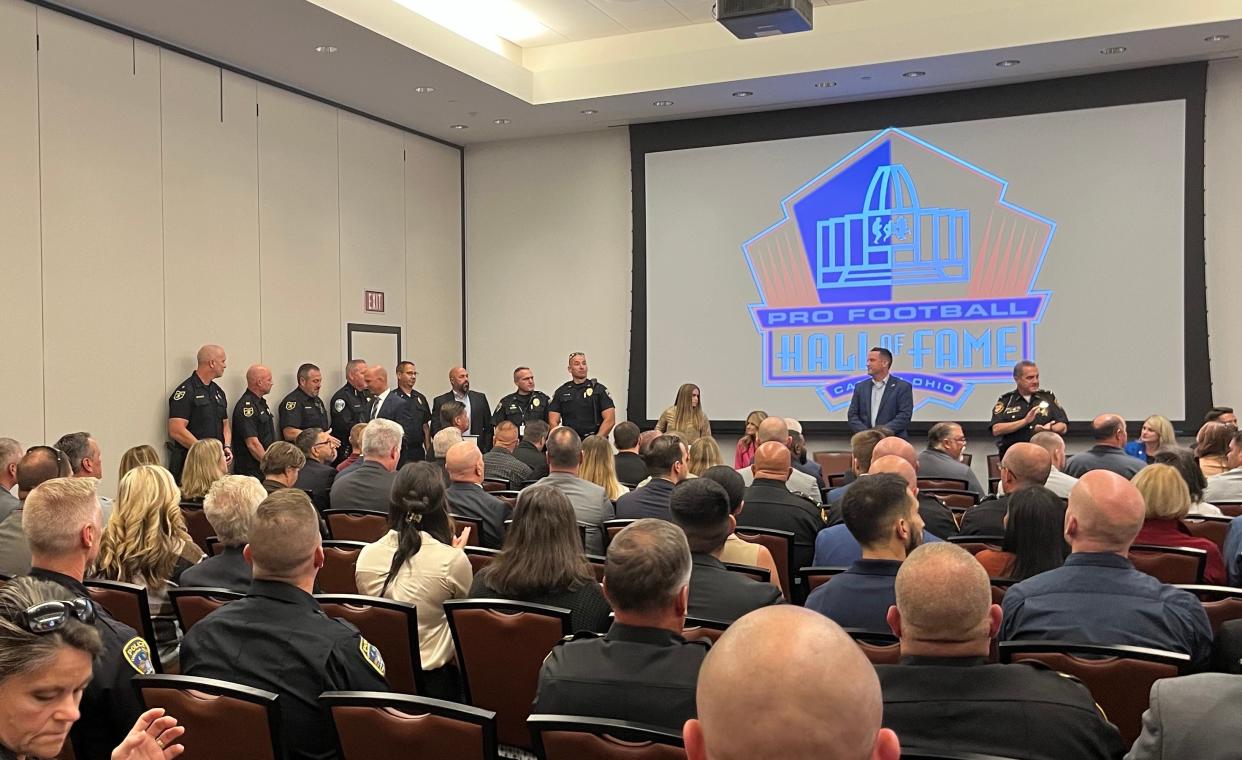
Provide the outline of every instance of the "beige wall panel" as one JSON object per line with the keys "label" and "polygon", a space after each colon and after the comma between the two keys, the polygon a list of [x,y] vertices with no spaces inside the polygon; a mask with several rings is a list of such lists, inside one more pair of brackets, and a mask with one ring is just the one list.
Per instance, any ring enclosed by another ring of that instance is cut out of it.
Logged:
{"label": "beige wall panel", "polygon": [[[164,353],[163,266],[161,243],[159,52],[155,47],[39,8],[41,51],[39,55],[45,339],[46,432],[49,440],[73,430],[91,430],[103,445],[105,472],[112,473],[124,448],[145,442],[162,448],[167,394]],[[101,488],[106,495],[114,490],[114,476],[110,474]]]}
{"label": "beige wall panel", "polygon": [[218,343],[226,349],[230,367],[221,381],[232,406],[244,390],[246,366],[260,361],[260,292],[259,271],[256,85],[254,81],[164,50],[161,55],[165,323],[167,363],[164,380],[170,391],[194,370],[197,347],[205,343]]}
{"label": "beige wall panel", "polygon": [[[340,288],[342,337],[348,322],[401,327],[404,335],[406,323],[405,182],[403,132],[347,112],[339,112],[340,232]],[[385,313],[369,313],[364,310],[364,290],[385,292]],[[358,352],[356,347],[356,354],[372,363],[381,362],[386,366],[393,362],[389,352],[373,356]]]}
{"label": "beige wall panel", "polygon": [[[421,390],[430,397],[448,390],[447,370],[462,361],[461,176],[461,152],[454,148],[408,134],[405,138],[407,291],[408,332],[405,338],[406,355],[419,365]],[[493,377],[472,374],[472,386],[489,394],[489,399],[496,400],[509,391]],[[514,312],[500,315],[496,330],[513,329]]]}
{"label": "beige wall panel", "polygon": [[1209,346],[1213,384],[1212,393],[1215,404],[1242,407],[1242,325],[1237,318],[1238,309],[1237,294],[1242,278],[1242,216],[1237,212],[1242,205],[1242,62],[1235,60],[1213,61],[1209,66],[1205,128],[1205,233]]}
{"label": "beige wall panel", "polygon": [[262,357],[275,376],[273,404],[296,386],[296,368],[303,362],[313,362],[323,369],[325,389],[338,387],[342,381],[342,330],[340,323],[337,127],[336,109],[263,85],[259,85],[259,179]]}
{"label": "beige wall panel", "polygon": [[16,0],[0,0],[0,278],[3,282],[5,318],[0,319],[0,345],[4,346],[8,360],[0,363],[0,399],[5,400],[5,410],[0,421],[0,437],[13,437],[27,447],[44,441],[43,343],[40,233],[38,126],[38,95],[35,6]]}

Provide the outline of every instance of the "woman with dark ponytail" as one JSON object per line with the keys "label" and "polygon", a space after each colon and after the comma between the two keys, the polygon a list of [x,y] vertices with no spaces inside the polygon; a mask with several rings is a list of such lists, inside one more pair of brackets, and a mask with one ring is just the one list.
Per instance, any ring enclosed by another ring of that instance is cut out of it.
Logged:
{"label": "woman with dark ponytail", "polygon": [[397,474],[390,495],[388,534],[361,550],[356,567],[356,583],[360,593],[412,604],[417,607],[420,651],[427,694],[422,696],[452,700],[460,700],[460,677],[455,663],[453,642],[443,609],[445,600],[467,597],[472,581],[471,565],[461,548],[468,538],[466,531],[458,538],[451,518],[440,468],[428,462],[406,464]]}

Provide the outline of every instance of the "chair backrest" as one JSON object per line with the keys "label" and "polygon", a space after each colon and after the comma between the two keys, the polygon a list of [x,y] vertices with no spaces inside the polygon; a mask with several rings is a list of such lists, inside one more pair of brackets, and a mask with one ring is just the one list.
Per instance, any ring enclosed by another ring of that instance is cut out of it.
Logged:
{"label": "chair backrest", "polygon": [[563,608],[497,599],[471,599],[445,601],[444,609],[453,638],[467,702],[472,705],[497,712],[498,740],[503,744],[530,749],[532,745],[525,723],[535,696],[540,668],[547,655],[558,641],[572,632],[570,611]]}
{"label": "chair backrest", "polygon": [[169,587],[168,594],[182,632],[188,632],[191,627],[212,612],[227,603],[242,598],[244,594],[221,588],[191,587]]}
{"label": "chair backrest", "polygon": [[848,628],[844,631],[851,636],[867,658],[873,665],[884,664],[897,664],[900,660],[900,643],[896,636],[890,633],[868,630]]}
{"label": "chair backrest", "polygon": [[459,535],[463,527],[470,527],[470,533],[466,543],[467,546],[484,546],[481,539],[482,529],[482,521],[476,518],[463,516],[456,514],[451,514]]}
{"label": "chair backrest", "polygon": [[901,760],[1015,760],[1014,758],[1001,756],[973,753],[962,753],[933,749],[908,748],[902,745],[901,752]]}
{"label": "chair backrest", "polygon": [[209,556],[217,556],[222,553],[225,548],[217,536],[214,535],[208,536],[206,540],[207,546],[206,554]]}
{"label": "chair backrest", "polygon": [[995,479],[999,480],[1001,475],[1000,470],[1000,458],[999,454],[988,454],[986,457],[987,471],[989,479]]}
{"label": "chair backrest", "polygon": [[1036,660],[1064,673],[1077,677],[1085,684],[1110,721],[1118,728],[1127,746],[1134,742],[1141,730],[1141,715],[1148,707],[1151,685],[1157,679],[1174,677],[1190,665],[1190,657],[1184,654],[1138,647],[1089,645],[1060,642],[1010,641],[999,643],[999,658],[1002,663]]}
{"label": "chair backrest", "polygon": [[507,479],[495,478],[487,478],[485,477],[481,484],[484,491],[490,493],[509,490],[509,482]]}
{"label": "chair backrest", "polygon": [[947,478],[917,478],[917,484],[920,491],[929,490],[945,490],[968,491],[969,483],[965,479]]}
{"label": "chair backrest", "polygon": [[154,626],[146,590],[143,586],[116,581],[100,580],[86,580],[84,583],[93,601],[100,605],[119,621],[135,629],[147,643],[150,650],[152,664],[157,674],[162,672]]}
{"label": "chair backrest", "polygon": [[787,602],[793,600],[794,558],[794,536],[793,532],[750,526],[736,526],[735,533],[738,537],[746,541],[766,547],[772,555],[784,597]]}
{"label": "chair backrest", "polygon": [[201,503],[193,504],[181,502],[180,509],[188,533],[194,542],[206,553],[210,554],[210,549],[208,541],[208,537],[214,536],[216,532],[207,519]]}
{"label": "chair backrest", "polygon": [[955,544],[968,551],[972,554],[976,554],[985,549],[999,550],[1004,541],[1004,536],[951,536],[948,541]]}
{"label": "chair backrest", "polygon": [[322,542],[324,557],[324,565],[320,568],[317,579],[320,590],[325,593],[336,594],[358,594],[355,572],[358,555],[367,544],[358,541],[328,540]]}
{"label": "chair backrest", "polygon": [[1186,547],[1174,547],[1136,544],[1131,547],[1129,557],[1135,568],[1150,575],[1167,584],[1202,584],[1207,555],[1205,550]]}
{"label": "chair backrest", "polygon": [[835,450],[836,451],[817,451],[813,453],[813,460],[820,465],[823,475],[827,478],[831,476],[844,474],[851,469],[853,462],[852,452]]}
{"label": "chair backrest", "polygon": [[476,546],[472,546],[466,545],[463,549],[471,565],[473,574],[476,575],[494,559],[500,552],[500,550]]}
{"label": "chair backrest", "polygon": [[1242,516],[1242,502],[1213,502],[1219,508],[1224,516],[1231,517],[1235,517]]}
{"label": "chair backrest", "polygon": [[586,554],[586,558],[591,565],[593,571],[597,582],[602,583],[604,578],[604,574],[606,561],[606,556]]}
{"label": "chair backrest", "polygon": [[826,476],[826,483],[829,488],[835,488],[843,486],[846,484],[847,473],[837,473]]}
{"label": "chair backrest", "polygon": [[1178,585],[1177,587],[1191,592],[1199,598],[1210,622],[1214,634],[1218,633],[1221,626],[1226,622],[1242,618],[1242,589],[1230,587],[1203,585]]}
{"label": "chair backrest", "polygon": [[409,694],[425,693],[418,635],[417,609],[414,605],[387,599],[352,594],[320,594],[315,597],[328,617],[346,620],[356,626],[366,640],[378,648],[385,661],[387,682],[394,691]]}
{"label": "chair backrest", "polygon": [[1210,540],[1223,552],[1225,540],[1233,518],[1225,517],[1192,515],[1183,521],[1192,535]]}
{"label": "chair backrest", "polygon": [[838,567],[820,566],[806,567],[798,569],[798,576],[803,586],[808,594],[824,583],[829,581],[834,576],[843,572],[849,568],[842,566]]}
{"label": "chair backrest", "polygon": [[581,760],[586,757],[595,760],[682,760],[686,757],[681,734],[664,728],[622,721],[562,715],[535,714],[528,719],[527,725],[533,738],[535,753],[540,760]]}
{"label": "chair backrest", "polygon": [[493,760],[497,755],[497,738],[494,712],[440,700],[414,696],[368,692],[334,691],[320,695],[320,703],[328,707],[336,729],[338,745],[342,760],[368,760],[394,756],[394,748],[400,748],[399,756],[415,758],[453,758],[457,760]]}
{"label": "chair backrest", "polygon": [[683,624],[682,636],[688,640],[709,640],[714,642],[720,638],[730,623],[700,618],[686,617]]}
{"label": "chair backrest", "polygon": [[972,466],[973,458],[973,454],[964,452],[960,456],[960,461],[968,467]]}
{"label": "chair backrest", "polygon": [[612,519],[603,522],[604,533],[602,537],[605,551],[609,545],[612,539],[622,530],[634,521],[633,519]]}
{"label": "chair backrest", "polygon": [[933,496],[947,506],[965,508],[972,507],[979,502],[981,495],[969,490],[940,488],[930,488],[924,489],[920,487],[920,494],[925,494]]}
{"label": "chair backrest", "polygon": [[138,675],[131,680],[146,708],[161,707],[187,729],[179,742],[185,749],[181,760],[216,760],[223,755],[232,760],[285,760],[277,694],[219,680],[187,676],[157,675]]}
{"label": "chair backrest", "polygon": [[992,599],[993,603],[998,605],[1002,603],[1004,597],[1009,587],[1018,582],[1009,578],[990,578],[990,584]]}
{"label": "chair backrest", "polygon": [[322,514],[327,523],[330,536],[335,540],[358,541],[372,544],[387,533],[389,529],[387,513],[376,510],[344,509],[327,509]]}
{"label": "chair backrest", "polygon": [[767,568],[763,568],[742,564],[725,562],[724,565],[728,571],[738,573],[760,582],[770,583],[771,572]]}

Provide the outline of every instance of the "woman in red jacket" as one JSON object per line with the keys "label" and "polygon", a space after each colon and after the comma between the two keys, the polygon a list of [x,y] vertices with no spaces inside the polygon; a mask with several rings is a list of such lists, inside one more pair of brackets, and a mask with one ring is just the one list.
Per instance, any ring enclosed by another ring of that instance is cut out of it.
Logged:
{"label": "woman in red jacket", "polygon": [[1142,528],[1133,543],[1137,545],[1149,545],[1183,547],[1202,549],[1208,553],[1204,577],[1206,584],[1223,585],[1228,581],[1220,549],[1213,541],[1192,535],[1181,519],[1187,515],[1191,505],[1189,490],[1184,480],[1173,466],[1162,464],[1151,464],[1140,471],[1134,478],[1132,482],[1142,495],[1146,506],[1146,518]]}

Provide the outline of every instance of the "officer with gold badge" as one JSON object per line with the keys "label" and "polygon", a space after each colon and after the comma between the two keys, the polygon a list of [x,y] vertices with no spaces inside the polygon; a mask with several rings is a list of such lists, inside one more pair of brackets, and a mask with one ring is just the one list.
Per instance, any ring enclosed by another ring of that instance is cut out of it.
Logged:
{"label": "officer with gold badge", "polygon": [[280,433],[284,441],[293,442],[304,429],[315,427],[325,430],[331,429],[331,422],[326,408],[319,394],[322,383],[322,373],[315,364],[305,363],[298,368],[297,375],[298,386],[283,399],[278,412]]}
{"label": "officer with gold badge", "polygon": [[535,389],[535,381],[533,371],[528,367],[519,367],[513,371],[513,380],[517,390],[501,399],[492,416],[493,427],[504,421],[509,421],[518,427],[519,435],[523,435],[525,423],[535,420],[547,421],[550,397]]}
{"label": "officer with gold badge", "polygon": [[234,462],[234,474],[247,475],[263,480],[261,461],[267,449],[276,439],[273,417],[265,398],[272,388],[273,378],[271,371],[263,365],[253,365],[246,371],[247,388],[233,409],[232,426],[237,446]]}
{"label": "officer with gold badge", "polygon": [[231,448],[231,428],[226,396],[223,389],[214,381],[222,376],[227,366],[227,356],[222,346],[207,344],[198,349],[196,370],[174,390],[168,400],[169,471],[179,481],[188,449],[199,440],[206,438],[217,438],[223,445],[226,460],[231,462],[233,455]]}
{"label": "officer with gold badge", "polygon": [[574,429],[582,439],[592,434],[607,437],[615,424],[615,405],[607,388],[593,378],[588,378],[588,365],[586,355],[580,352],[575,352],[569,355],[569,370],[572,379],[556,389],[549,405],[548,424],[552,427],[563,425]]}
{"label": "officer with gold badge", "polygon": [[1040,388],[1040,377],[1037,365],[1030,361],[1022,361],[1015,365],[1013,372],[1016,388],[1000,397],[994,407],[991,422],[991,432],[996,438],[1001,458],[1013,443],[1029,442],[1033,435],[1044,430],[1064,434],[1068,428],[1068,415],[1050,390]]}

